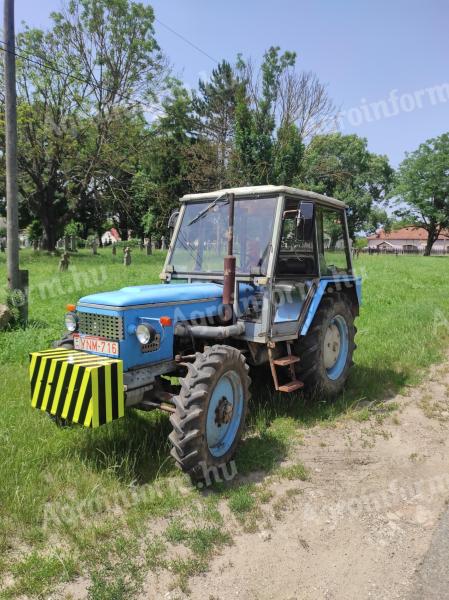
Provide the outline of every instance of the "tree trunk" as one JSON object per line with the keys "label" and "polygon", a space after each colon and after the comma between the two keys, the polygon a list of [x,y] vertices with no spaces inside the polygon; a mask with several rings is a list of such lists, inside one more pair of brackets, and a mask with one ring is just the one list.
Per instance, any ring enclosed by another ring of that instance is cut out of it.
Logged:
{"label": "tree trunk", "polygon": [[57,240],[57,237],[54,224],[46,216],[42,218],[43,233],[44,231],[43,240],[43,249],[49,251],[53,251],[55,248]]}
{"label": "tree trunk", "polygon": [[432,227],[428,229],[428,237],[424,253],[424,256],[430,256],[433,245],[438,237],[438,233],[436,229],[436,227]]}
{"label": "tree trunk", "polygon": [[59,236],[60,226],[58,228],[58,218],[55,209],[55,204],[56,200],[55,195],[55,188],[48,186],[40,191],[37,197],[38,215],[41,221],[43,230],[43,250],[52,251],[55,249],[57,240]]}

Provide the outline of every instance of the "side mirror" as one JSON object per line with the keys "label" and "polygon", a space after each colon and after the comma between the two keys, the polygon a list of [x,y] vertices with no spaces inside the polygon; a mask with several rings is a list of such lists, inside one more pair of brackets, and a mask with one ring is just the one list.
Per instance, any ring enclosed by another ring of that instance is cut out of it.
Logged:
{"label": "side mirror", "polygon": [[313,241],[313,236],[314,214],[315,207],[314,203],[306,201],[302,201],[299,203],[296,221],[297,225],[297,238],[304,241]]}
{"label": "side mirror", "polygon": [[179,210],[176,210],[172,212],[169,218],[167,226],[170,229],[174,229],[176,225],[178,217],[179,217]]}
{"label": "side mirror", "polygon": [[171,239],[173,236],[175,227],[177,223],[180,212],[179,210],[174,210],[171,214],[169,218],[167,226],[169,230]]}

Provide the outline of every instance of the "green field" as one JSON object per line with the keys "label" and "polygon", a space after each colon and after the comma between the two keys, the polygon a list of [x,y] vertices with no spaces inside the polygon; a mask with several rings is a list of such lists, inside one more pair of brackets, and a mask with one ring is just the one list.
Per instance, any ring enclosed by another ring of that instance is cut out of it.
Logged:
{"label": "green field", "polygon": [[[30,327],[0,333],[0,590],[0,598],[45,597],[51,588],[81,575],[89,578],[91,599],[131,598],[138,589],[146,569],[170,569],[175,584],[185,589],[189,575],[207,569],[208,559],[219,546],[233,542],[228,528],[224,525],[221,508],[226,502],[236,521],[244,528],[256,528],[266,497],[265,483],[273,477],[307,477],[300,464],[288,472],[278,465],[289,453],[289,448],[300,440],[303,428],[354,413],[361,400],[380,401],[406,385],[416,383],[429,365],[442,359],[449,341],[448,258],[401,256],[363,256],[356,260],[356,270],[364,277],[362,310],[358,322],[356,362],[345,394],[332,404],[307,401],[300,395],[285,398],[271,393],[267,382],[254,389],[248,422],[248,433],[237,456],[238,481],[207,494],[193,488],[173,467],[166,439],[170,429],[166,414],[130,412],[125,418],[99,430],[84,430],[77,427],[58,429],[46,416],[30,409],[27,373],[28,352],[45,348],[62,333],[62,322],[66,304],[87,293],[137,284],[157,282],[163,259],[161,251],[148,258],[135,249],[132,266],[124,268],[120,256],[113,257],[110,250],[100,250],[97,257],[83,250],[71,259],[71,271],[58,274],[58,258],[22,251],[22,267],[30,270]],[[257,471],[265,472],[262,485],[249,484],[243,475]],[[171,516],[169,525],[153,529],[156,519]],[[0,277],[6,281],[4,253],[0,257]],[[178,556],[171,549],[185,546],[187,550]]]}

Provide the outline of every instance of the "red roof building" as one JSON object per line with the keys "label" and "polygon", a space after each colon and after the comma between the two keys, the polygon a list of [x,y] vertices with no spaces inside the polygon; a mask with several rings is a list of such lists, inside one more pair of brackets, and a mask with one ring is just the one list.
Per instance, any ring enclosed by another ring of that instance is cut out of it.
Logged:
{"label": "red roof building", "polygon": [[[414,251],[419,252],[424,250],[428,239],[428,232],[424,228],[412,226],[386,232],[382,229],[378,229],[374,234],[367,236],[368,248],[373,249],[396,251]],[[432,251],[441,252],[449,252],[449,230],[443,230],[434,244]]]}
{"label": "red roof building", "polygon": [[121,238],[119,233],[116,228],[111,228],[111,229],[107,231],[103,234],[101,238],[103,246],[104,245],[115,243],[121,241]]}

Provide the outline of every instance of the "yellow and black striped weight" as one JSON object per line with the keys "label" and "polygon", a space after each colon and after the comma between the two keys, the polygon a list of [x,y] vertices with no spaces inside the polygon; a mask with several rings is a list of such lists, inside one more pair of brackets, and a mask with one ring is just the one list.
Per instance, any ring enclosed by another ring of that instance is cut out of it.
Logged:
{"label": "yellow and black striped weight", "polygon": [[116,359],[99,356],[75,350],[55,349],[30,353],[31,405],[51,414],[88,427],[97,427],[123,416],[124,408],[123,361]]}

